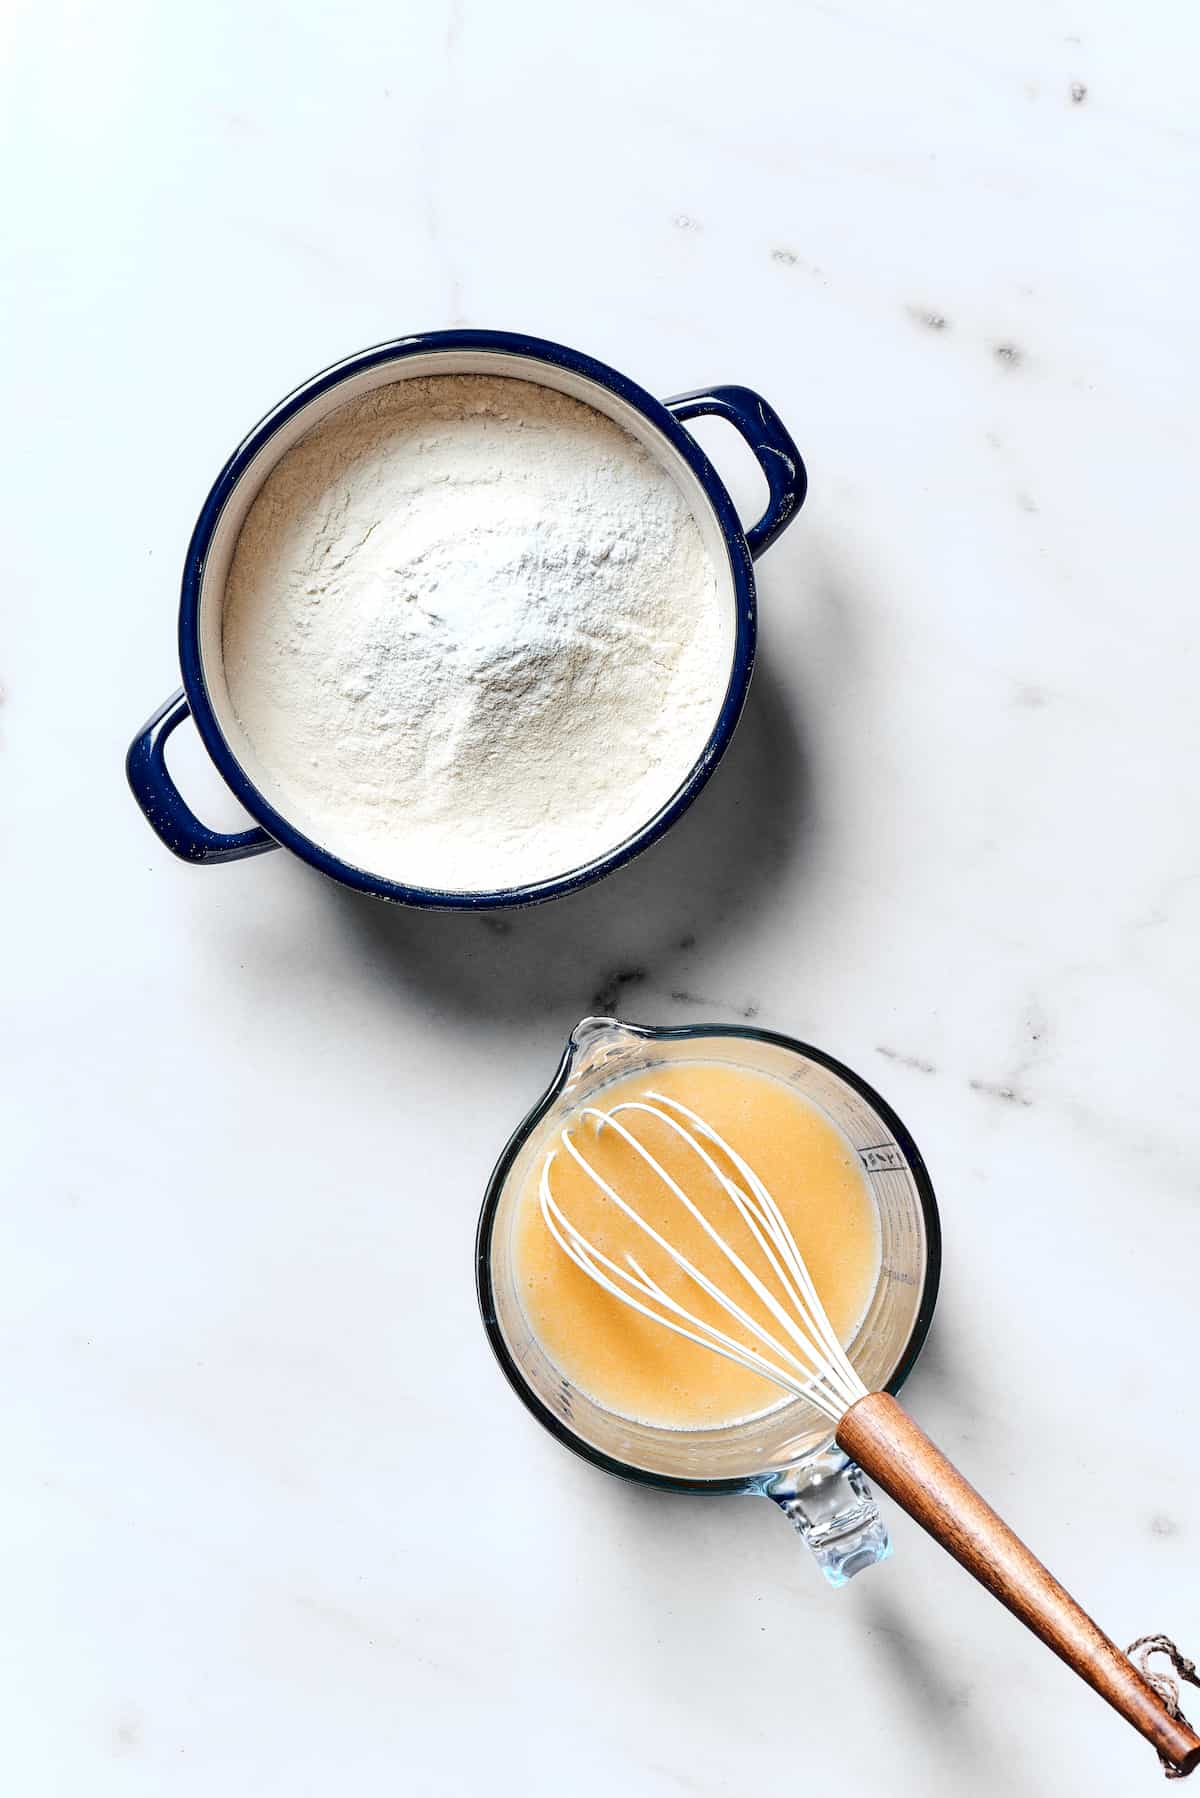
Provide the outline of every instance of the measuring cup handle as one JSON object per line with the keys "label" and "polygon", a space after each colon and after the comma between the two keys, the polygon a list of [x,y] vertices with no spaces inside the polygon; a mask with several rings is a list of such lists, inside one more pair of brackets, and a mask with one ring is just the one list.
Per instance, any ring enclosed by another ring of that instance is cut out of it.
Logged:
{"label": "measuring cup handle", "polygon": [[825,1451],[776,1476],[762,1488],[795,1527],[812,1552],[826,1580],[837,1588],[862,1571],[886,1559],[891,1553],[890,1539],[866,1478],[859,1467],[833,1444]]}

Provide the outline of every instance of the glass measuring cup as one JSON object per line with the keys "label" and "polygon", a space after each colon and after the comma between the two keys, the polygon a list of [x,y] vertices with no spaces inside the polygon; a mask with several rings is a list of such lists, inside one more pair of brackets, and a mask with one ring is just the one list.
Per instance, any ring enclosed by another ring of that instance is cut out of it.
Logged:
{"label": "glass measuring cup", "polygon": [[932,1186],[917,1147],[896,1114],[858,1075],[815,1048],[767,1031],[711,1025],[656,1029],[590,1016],[574,1029],[553,1082],[510,1140],[494,1171],[482,1207],[476,1247],[477,1292],[485,1328],[504,1373],[522,1401],[558,1440],[599,1467],[633,1480],[679,1492],[763,1494],[777,1502],[808,1543],[829,1583],[839,1585],[890,1553],[888,1534],[864,1475],[835,1445],[829,1423],[806,1400],[789,1399],[757,1417],[714,1429],[667,1429],[638,1422],[607,1410],[570,1382],[544,1351],[525,1318],[513,1264],[513,1228],[521,1193],[570,1114],[616,1079],[662,1064],[695,1061],[730,1063],[789,1082],[832,1121],[857,1154],[875,1201],[882,1240],[879,1278],[849,1355],[869,1390],[897,1391],[920,1351],[932,1316],[940,1270],[940,1228]]}

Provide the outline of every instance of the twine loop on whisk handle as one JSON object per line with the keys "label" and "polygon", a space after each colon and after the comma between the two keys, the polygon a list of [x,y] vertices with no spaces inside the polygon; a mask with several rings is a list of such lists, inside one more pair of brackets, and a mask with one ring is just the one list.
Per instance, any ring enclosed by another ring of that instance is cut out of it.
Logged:
{"label": "twine loop on whisk handle", "polygon": [[[1126,1653],[1138,1668],[1143,1677],[1159,1696],[1170,1715],[1185,1726],[1191,1725],[1179,1705],[1179,1684],[1181,1680],[1200,1688],[1200,1676],[1194,1662],[1188,1659],[1169,1638],[1161,1634],[1151,1634],[1139,1638],[1127,1648]],[[1165,1673],[1152,1671],[1149,1665],[1150,1657],[1160,1653],[1168,1658],[1178,1678]],[[1175,1779],[1185,1776],[1182,1769],[1160,1753],[1160,1763],[1167,1778]]]}

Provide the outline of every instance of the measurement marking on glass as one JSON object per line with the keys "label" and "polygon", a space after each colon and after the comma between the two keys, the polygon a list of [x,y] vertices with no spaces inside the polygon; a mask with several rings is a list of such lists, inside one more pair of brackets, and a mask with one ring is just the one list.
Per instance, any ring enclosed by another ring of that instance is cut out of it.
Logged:
{"label": "measurement marking on glass", "polygon": [[903,1156],[894,1144],[879,1144],[860,1150],[859,1155],[864,1168],[870,1173],[889,1171],[903,1171],[905,1164]]}
{"label": "measurement marking on glass", "polygon": [[881,1276],[890,1282],[898,1283],[909,1286],[917,1286],[917,1281],[915,1276],[907,1272],[898,1270],[890,1266],[885,1266],[881,1268]]}

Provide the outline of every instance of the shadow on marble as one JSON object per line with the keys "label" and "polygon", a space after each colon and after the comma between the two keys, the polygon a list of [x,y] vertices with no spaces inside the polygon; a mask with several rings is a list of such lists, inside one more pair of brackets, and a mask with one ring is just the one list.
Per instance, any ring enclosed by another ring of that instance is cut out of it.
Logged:
{"label": "shadow on marble", "polygon": [[[673,1496],[610,1480],[609,1502],[619,1520],[623,1579],[640,1600],[622,1612],[625,1652],[682,1708],[695,1702],[699,1666],[707,1689],[735,1691],[752,1677],[764,1629],[776,1639],[769,1652],[783,1653],[797,1641],[841,1642],[851,1654],[862,1706],[894,1727],[907,1718],[903,1736],[923,1742],[930,1790],[971,1793],[973,1798],[1052,1798],[1053,1784],[1039,1779],[1035,1750],[1014,1739],[1012,1694],[965,1673],[957,1610],[945,1632],[923,1597],[919,1569],[906,1544],[886,1569],[868,1572],[844,1594],[829,1591],[802,1545],[766,1501]],[[781,1632],[777,1608],[759,1606],[764,1580],[785,1587],[793,1634]],[[990,1674],[997,1662],[982,1650],[966,1659]],[[795,1694],[798,1731],[805,1727],[805,1695],[800,1682]],[[996,1607],[994,1621],[1001,1634],[1009,1626]],[[672,1654],[664,1661],[661,1648],[666,1635]]]}
{"label": "shadow on marble", "polygon": [[[753,1701],[753,1657],[765,1651],[774,1662],[770,1636],[784,1646],[796,1621],[812,1618],[829,1594],[795,1534],[768,1500],[743,1496],[701,1497],[657,1491],[625,1481],[609,1480],[604,1498],[610,1533],[620,1559],[623,1651],[661,1698],[687,1714],[712,1689],[731,1692],[736,1714]],[[780,1582],[787,1599],[763,1602],[765,1590]],[[781,1624],[780,1611],[786,1603],[788,1622]],[[795,1581],[797,1565],[805,1578]]]}
{"label": "shadow on marble", "polygon": [[979,1395],[964,1377],[964,1356],[954,1353],[952,1324],[943,1316],[942,1299],[940,1295],[927,1338],[900,1395],[901,1401],[916,1412],[931,1395],[956,1407],[964,1421],[974,1416],[978,1409]]}
{"label": "shadow on marble", "polygon": [[405,988],[423,988],[437,1004],[479,1019],[523,1018],[560,1010],[568,1018],[611,1011],[653,1020],[656,996],[671,995],[677,1006],[691,1002],[690,970],[705,968],[696,980],[697,1016],[741,1010],[744,996],[719,992],[711,955],[732,932],[747,929],[807,844],[813,817],[810,763],[802,728],[768,662],[760,658],[743,718],[725,758],[693,806],[667,835],[628,866],[579,893],[524,910],[475,916],[419,911],[388,905],[325,882],[320,889],[374,966],[391,973]]}
{"label": "shadow on marble", "polygon": [[972,1482],[981,1485],[990,1466],[1004,1466],[1022,1458],[1028,1445],[1003,1389],[980,1364],[977,1348],[965,1331],[958,1309],[960,1296],[952,1267],[944,1263],[941,1294],[925,1345],[901,1393],[900,1400]]}
{"label": "shadow on marble", "polygon": [[[964,1669],[967,1663],[950,1633],[941,1634],[932,1611],[918,1615],[918,1586],[914,1577],[905,1596],[897,1598],[884,1587],[864,1584],[857,1618],[869,1645],[882,1691],[874,1698],[887,1714],[906,1706],[917,1731],[928,1745],[931,1770],[935,1761],[957,1781],[952,1789],[983,1795],[1019,1792],[1026,1798],[1051,1798],[1051,1784],[1040,1782],[1012,1727],[1014,1711],[1020,1708],[1011,1690],[1002,1685],[995,1690],[975,1685]],[[997,1608],[996,1627],[1002,1632],[1007,1624]],[[969,1657],[978,1665],[983,1654]]]}

